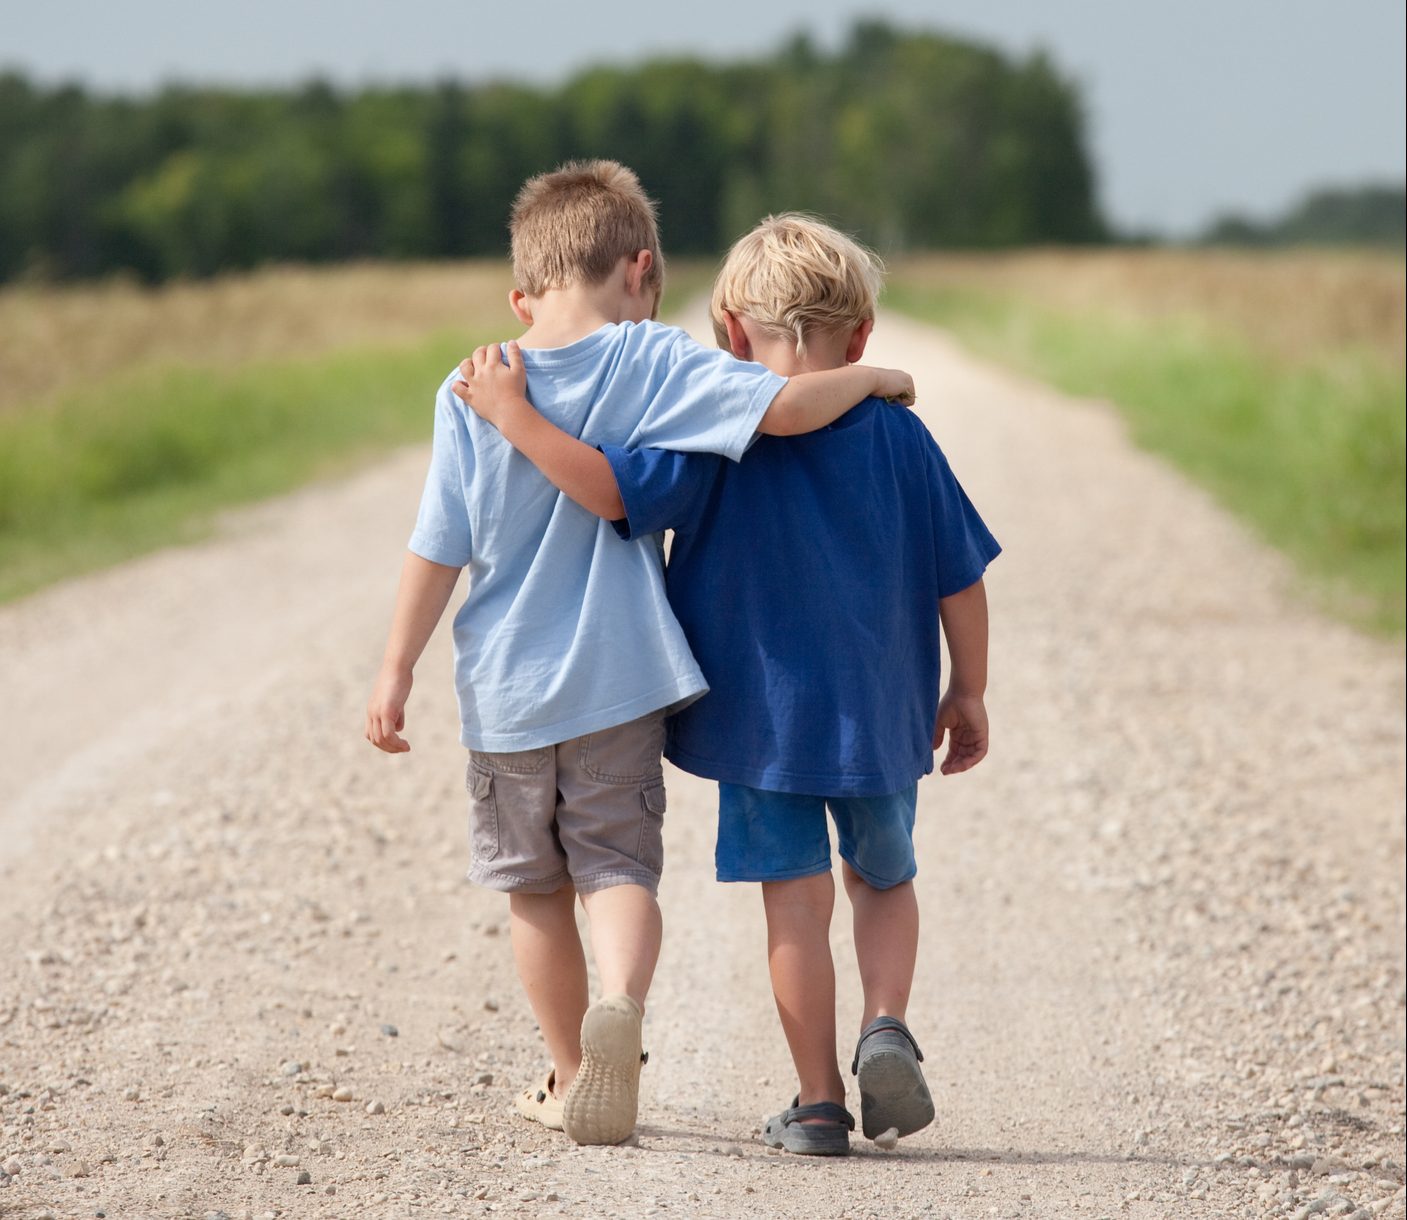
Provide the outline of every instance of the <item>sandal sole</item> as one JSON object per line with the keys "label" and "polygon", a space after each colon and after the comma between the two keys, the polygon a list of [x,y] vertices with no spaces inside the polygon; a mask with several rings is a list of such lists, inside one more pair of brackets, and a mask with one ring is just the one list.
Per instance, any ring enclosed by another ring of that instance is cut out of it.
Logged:
{"label": "sandal sole", "polygon": [[582,1064],[565,1098],[563,1109],[563,1130],[577,1144],[617,1144],[628,1138],[634,1129],[638,1110],[638,1091],[642,1049],[640,1009],[626,996],[611,996],[599,1000],[588,1009],[581,1026]]}
{"label": "sandal sole", "polygon": [[902,1049],[875,1047],[863,1056],[858,1066],[858,1082],[861,1099],[862,1129],[865,1137],[872,1140],[889,1129],[896,1129],[900,1137],[911,1134],[929,1125],[935,1117],[934,1103],[920,1067],[906,1044]]}

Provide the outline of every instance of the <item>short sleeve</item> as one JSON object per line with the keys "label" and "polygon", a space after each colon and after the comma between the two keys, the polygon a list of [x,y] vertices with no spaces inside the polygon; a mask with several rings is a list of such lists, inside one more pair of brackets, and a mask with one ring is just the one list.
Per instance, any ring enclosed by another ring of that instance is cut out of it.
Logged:
{"label": "short sleeve", "polygon": [[955,595],[981,579],[987,566],[1002,550],[954,475],[945,456],[936,443],[930,443],[928,456],[930,500],[936,552],[940,598]]}
{"label": "short sleeve", "polygon": [[473,471],[472,452],[460,412],[455,409],[454,400],[447,381],[437,396],[431,459],[417,518],[408,546],[412,552],[431,562],[454,567],[464,567],[471,559],[471,535],[465,490]]}
{"label": "short sleeve", "polygon": [[625,519],[613,523],[618,534],[627,540],[669,529],[691,532],[699,517],[721,467],[722,457],[707,453],[692,454],[660,449],[628,449],[603,444],[600,449],[610,462],[626,512]]}
{"label": "short sleeve", "polygon": [[630,440],[631,447],[717,453],[737,462],[755,438],[758,424],[787,379],[754,362],[741,361],[725,351],[703,346],[681,331],[674,338],[663,383],[655,390],[650,404]]}

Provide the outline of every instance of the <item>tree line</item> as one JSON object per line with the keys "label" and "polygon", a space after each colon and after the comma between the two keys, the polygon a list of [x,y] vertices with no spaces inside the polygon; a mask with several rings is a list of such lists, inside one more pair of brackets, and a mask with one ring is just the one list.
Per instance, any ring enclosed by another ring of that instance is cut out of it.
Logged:
{"label": "tree line", "polygon": [[1401,183],[1370,183],[1359,186],[1324,186],[1312,189],[1282,214],[1268,220],[1257,220],[1233,213],[1221,216],[1212,222],[1201,237],[1206,244],[1247,246],[1316,245],[1370,245],[1401,249],[1407,244],[1407,192]]}
{"label": "tree line", "polygon": [[661,58],[630,67],[593,67],[552,88],[502,82],[338,90],[316,81],[295,89],[250,91],[172,86],[145,97],[96,96],[76,86],[39,87],[17,73],[0,74],[0,280],[24,276],[65,279],[127,271],[153,281],[279,261],[461,257],[504,253],[509,205],[524,178],[574,157],[609,156],[633,166],[659,204],[667,253],[714,254],[766,212],[789,209],[818,211],[883,250],[1091,242],[1104,238],[1079,91],[1042,53],[1018,60],[967,41],[870,22],[857,23],[839,49],[825,52],[801,35],[764,58],[731,63]]}

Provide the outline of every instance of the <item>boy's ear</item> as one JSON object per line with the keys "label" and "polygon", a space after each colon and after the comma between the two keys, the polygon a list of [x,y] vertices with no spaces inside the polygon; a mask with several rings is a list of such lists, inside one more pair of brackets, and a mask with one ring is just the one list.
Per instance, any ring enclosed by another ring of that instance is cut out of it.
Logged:
{"label": "boy's ear", "polygon": [[633,295],[640,295],[642,291],[647,276],[653,264],[653,256],[651,251],[647,249],[640,249],[634,256],[627,259],[626,274],[626,288]]}
{"label": "boy's ear", "polygon": [[751,344],[739,318],[724,308],[721,313],[731,353],[740,360],[749,361],[753,359]]}
{"label": "boy's ear", "polygon": [[847,363],[851,364],[858,363],[863,356],[868,339],[872,332],[874,323],[872,319],[867,319],[857,325],[848,342],[845,357]]}
{"label": "boy's ear", "polygon": [[533,318],[527,295],[520,290],[515,288],[510,292],[508,297],[510,308],[519,321],[525,326],[532,326]]}

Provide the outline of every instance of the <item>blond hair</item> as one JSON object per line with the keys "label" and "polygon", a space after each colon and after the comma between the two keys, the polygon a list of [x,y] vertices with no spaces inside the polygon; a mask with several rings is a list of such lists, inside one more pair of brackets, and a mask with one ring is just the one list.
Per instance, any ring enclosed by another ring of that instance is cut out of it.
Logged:
{"label": "blond hair", "polygon": [[520,291],[535,297],[547,290],[603,283],[623,258],[632,258],[641,250],[650,250],[653,260],[644,284],[660,292],[663,284],[664,261],[659,246],[655,203],[645,193],[635,172],[612,160],[569,161],[555,170],[529,179],[518,193],[511,212],[510,227],[513,274]]}
{"label": "blond hair", "polygon": [[814,333],[853,328],[874,317],[875,305],[883,282],[884,266],[878,256],[848,236],[817,219],[797,212],[768,216],[732,246],[715,281],[709,308],[718,345],[729,348],[722,312],[751,319],[772,336],[793,340],[798,357],[804,356],[807,338]]}

